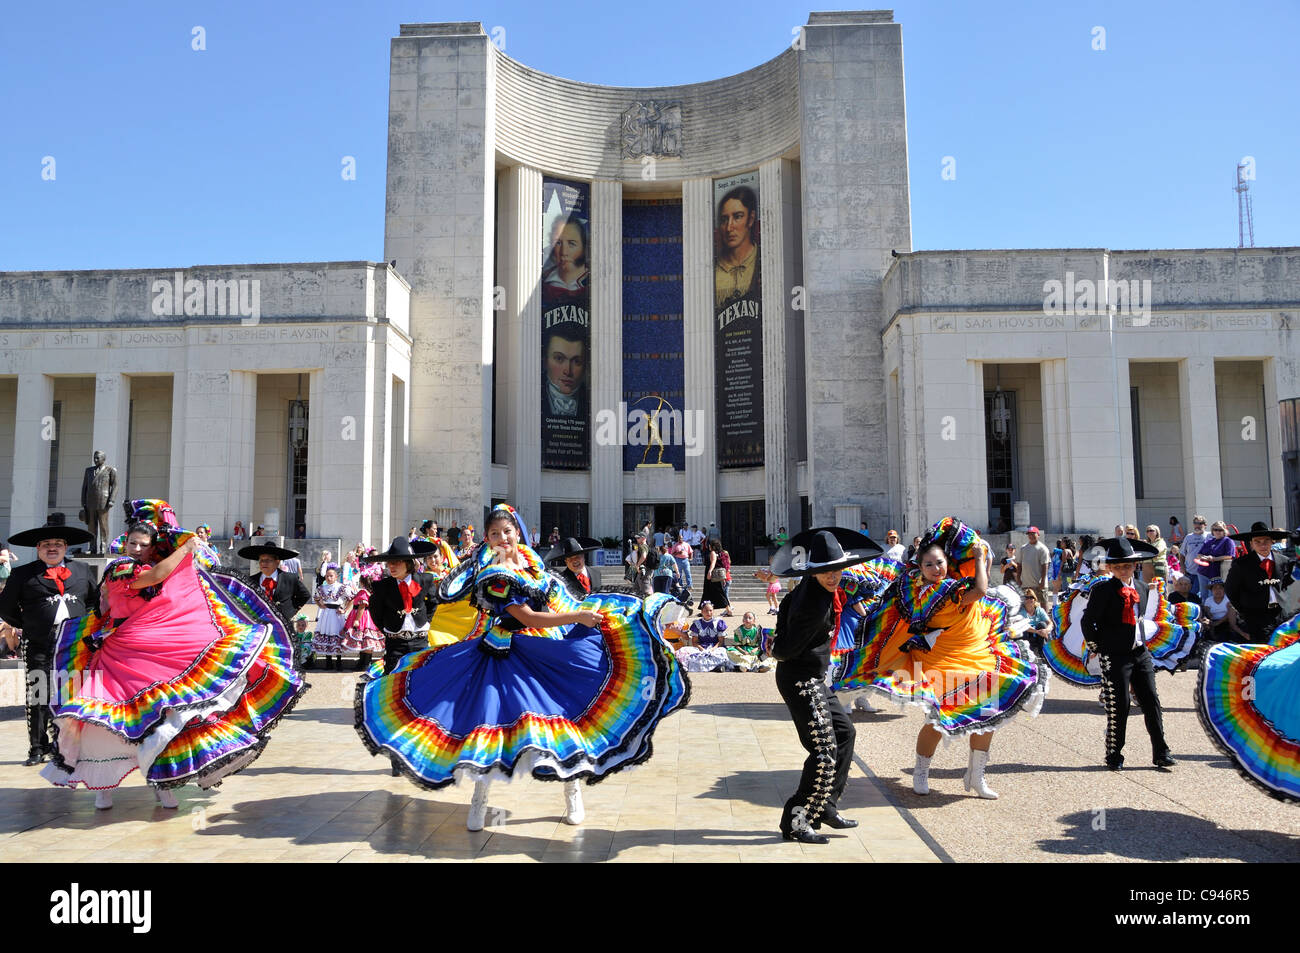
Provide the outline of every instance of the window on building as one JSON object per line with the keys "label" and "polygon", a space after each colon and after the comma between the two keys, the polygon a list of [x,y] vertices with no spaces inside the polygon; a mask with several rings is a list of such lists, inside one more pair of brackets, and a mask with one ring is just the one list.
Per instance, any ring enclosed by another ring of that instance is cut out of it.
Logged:
{"label": "window on building", "polygon": [[1291,398],[1278,401],[1281,421],[1281,444],[1287,518],[1286,527],[1300,526],[1300,398]]}
{"label": "window on building", "polygon": [[1019,496],[1018,475],[1018,425],[1016,405],[1016,392],[997,389],[984,393],[986,453],[986,467],[990,531],[995,533],[1008,532],[1014,525],[1013,504]]}
{"label": "window on building", "polygon": [[[291,518],[282,522],[281,531],[286,537],[298,538],[300,526],[305,532],[307,511],[307,480],[309,424],[309,401],[299,398],[290,403],[289,448],[289,503],[287,511]],[[293,405],[301,402],[300,410]]]}

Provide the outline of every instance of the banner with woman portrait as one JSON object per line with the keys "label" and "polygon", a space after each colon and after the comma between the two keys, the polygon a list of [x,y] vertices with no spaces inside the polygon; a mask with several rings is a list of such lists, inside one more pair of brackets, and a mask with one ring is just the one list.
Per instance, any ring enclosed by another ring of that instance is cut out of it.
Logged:
{"label": "banner with woman portrait", "polygon": [[714,336],[717,461],[719,468],[739,468],[761,466],[764,461],[763,368],[762,337],[762,291],[759,212],[759,174],[755,171],[714,180],[715,315]]}
{"label": "banner with woman portrait", "polygon": [[540,294],[542,327],[541,465],[547,469],[585,470],[590,468],[590,265],[588,254],[590,243],[590,184],[544,178],[542,185],[544,241]]}

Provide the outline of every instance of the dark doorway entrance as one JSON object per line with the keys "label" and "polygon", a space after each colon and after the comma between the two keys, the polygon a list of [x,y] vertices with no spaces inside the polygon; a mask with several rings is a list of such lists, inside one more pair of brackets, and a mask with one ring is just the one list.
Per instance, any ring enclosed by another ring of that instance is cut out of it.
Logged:
{"label": "dark doorway entrance", "polygon": [[759,539],[766,531],[765,500],[720,502],[721,523],[719,528],[724,548],[730,553],[733,564],[751,566],[754,562],[754,549]]}
{"label": "dark doorway entrance", "polygon": [[561,537],[578,536],[588,536],[588,504],[575,502],[557,502],[541,501],[540,507],[541,517],[538,527],[542,542],[543,549],[549,545],[546,541],[554,527],[558,527]]}
{"label": "dark doorway entrance", "polygon": [[989,515],[988,524],[991,533],[1009,532],[1013,526],[1013,503],[1019,496],[1016,396],[1015,391],[1004,391],[1000,389],[984,393],[985,416],[986,464]]}
{"label": "dark doorway entrance", "polygon": [[684,519],[685,509],[685,502],[673,502],[675,503],[635,504],[624,504],[624,542],[647,522],[651,524],[652,532],[664,529],[677,530]]}

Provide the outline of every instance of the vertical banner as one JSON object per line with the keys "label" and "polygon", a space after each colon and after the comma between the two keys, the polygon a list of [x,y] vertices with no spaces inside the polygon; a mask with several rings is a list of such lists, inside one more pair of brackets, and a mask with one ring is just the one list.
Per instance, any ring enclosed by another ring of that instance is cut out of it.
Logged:
{"label": "vertical banner", "polygon": [[540,292],[542,327],[541,462],[544,469],[585,470],[590,468],[590,260],[590,184],[543,178],[543,233],[545,240]]}
{"label": "vertical banner", "polygon": [[762,286],[758,202],[759,176],[757,170],[714,181],[715,223],[715,309],[714,338],[717,457],[718,468],[739,468],[761,466],[764,461],[763,432]]}

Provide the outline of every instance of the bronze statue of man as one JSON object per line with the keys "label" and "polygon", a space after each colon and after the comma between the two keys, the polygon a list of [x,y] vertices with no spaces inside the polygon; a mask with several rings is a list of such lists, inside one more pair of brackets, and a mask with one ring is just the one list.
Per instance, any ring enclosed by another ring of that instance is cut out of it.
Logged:
{"label": "bronze statue of man", "polygon": [[98,450],[93,453],[94,465],[85,469],[81,494],[82,506],[80,517],[93,535],[91,553],[102,554],[108,542],[109,532],[109,515],[112,508],[117,487],[117,470],[106,463],[106,453]]}

